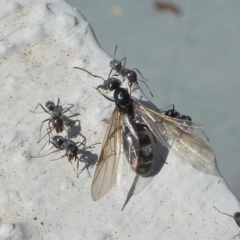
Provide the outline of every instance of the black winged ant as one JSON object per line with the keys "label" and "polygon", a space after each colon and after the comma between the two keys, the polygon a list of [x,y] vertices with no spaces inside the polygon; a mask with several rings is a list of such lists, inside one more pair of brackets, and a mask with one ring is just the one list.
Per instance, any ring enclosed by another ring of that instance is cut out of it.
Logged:
{"label": "black winged ant", "polygon": [[[156,175],[160,170],[153,169],[156,165],[156,159],[162,159],[157,141],[147,126],[144,124],[136,122],[134,112],[132,100],[127,90],[120,87],[121,83],[117,78],[110,78],[104,82],[103,85],[99,85],[97,89],[101,88],[110,91],[114,91],[114,100],[101,93],[107,99],[116,103],[115,109],[109,122],[109,126],[102,145],[102,149],[94,176],[92,187],[92,196],[94,200],[97,200],[104,196],[112,187],[116,180],[116,169],[118,169],[118,165],[121,160],[121,156],[124,152],[133,172],[145,179],[144,182],[135,194],[143,190],[147,184],[151,181],[152,177]],[[157,149],[158,153],[153,153],[153,149]]]}
{"label": "black winged ant", "polygon": [[[91,161],[90,161],[86,154],[83,153],[87,151],[85,150],[88,149],[92,147],[93,145],[86,147],[85,143],[85,139],[81,142],[75,142],[66,137],[65,138],[59,135],[55,135],[50,141],[50,142],[53,146],[51,149],[54,147],[58,149],[42,155],[39,155],[41,151],[46,144],[47,142],[45,143],[36,156],[31,156],[31,158],[37,158],[44,157],[56,152],[59,152],[59,150],[65,150],[65,154],[60,157],[56,159],[53,159],[52,161],[60,159],[67,157],[73,168],[76,172],[78,177],[81,172],[86,168],[90,177],[89,168],[89,167],[93,167],[93,165],[97,162],[93,160]],[[79,167],[79,162],[81,162],[85,163],[85,165],[81,170],[80,172],[78,171]],[[77,161],[77,170],[75,170],[74,165],[73,167],[72,161]],[[77,155],[81,155],[80,157]],[[82,148],[80,147],[83,146]]]}
{"label": "black winged ant", "polygon": [[[134,84],[138,85],[138,81],[140,81],[145,84],[153,98],[153,95],[148,86],[145,82],[146,80],[141,73],[137,68],[131,69],[125,68],[126,58],[125,56],[121,61],[120,59],[120,61],[116,59],[115,58],[117,47],[116,45],[114,52],[114,56],[113,60],[111,60],[109,64],[110,64],[111,70],[109,76],[114,69],[117,73],[117,74],[122,76],[124,81],[125,80],[128,79],[128,83],[130,88],[131,89]],[[138,79],[137,74],[135,71],[137,71],[145,81]]]}
{"label": "black winged ant", "polygon": [[161,153],[155,155],[152,150],[156,145],[159,150],[159,142],[172,153],[175,157],[184,162],[188,162],[196,169],[204,173],[212,175],[220,176],[217,168],[215,155],[212,149],[206,145],[204,141],[193,133],[191,130],[202,130],[206,128],[203,125],[182,119],[173,118],[147,107],[131,97],[127,90],[120,87],[121,84],[113,79],[113,80],[106,81],[96,89],[102,88],[113,92],[113,99],[100,92],[108,100],[115,102],[116,106],[110,119],[108,128],[102,145],[102,149],[94,176],[92,187],[92,196],[95,201],[104,196],[111,188],[116,180],[116,174],[118,167],[118,163],[121,159],[121,152],[124,152],[133,171],[144,179],[152,177],[158,173],[154,171],[154,164],[162,159]]}
{"label": "black winged ant", "polygon": [[192,118],[189,116],[181,114],[177,111],[175,110],[175,106],[173,103],[172,107],[173,108],[164,112],[165,115],[170,117],[184,120],[191,121],[192,121]]}
{"label": "black winged ant", "polygon": [[[74,106],[62,108],[59,104],[60,100],[58,97],[57,105],[56,105],[51,101],[47,101],[44,108],[42,104],[40,102],[33,111],[30,110],[32,113],[39,114],[35,112],[38,107],[40,106],[44,111],[50,115],[50,118],[43,120],[40,127],[40,138],[38,142],[38,143],[47,135],[49,135],[49,142],[50,140],[50,135],[55,128],[56,133],[61,133],[65,128],[69,131],[78,123],[80,128],[80,121],[78,120],[71,120],[70,118],[80,115],[79,113],[74,114],[70,116],[66,116],[63,114],[69,111],[72,113],[70,109]],[[41,138],[42,127],[44,122],[48,122],[47,134],[46,134]]]}

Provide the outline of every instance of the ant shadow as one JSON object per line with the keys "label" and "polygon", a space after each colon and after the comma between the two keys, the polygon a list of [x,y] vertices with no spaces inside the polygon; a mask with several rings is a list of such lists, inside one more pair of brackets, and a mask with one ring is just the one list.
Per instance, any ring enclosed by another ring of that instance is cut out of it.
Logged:
{"label": "ant shadow", "polygon": [[79,178],[79,176],[85,169],[88,173],[88,176],[91,177],[91,175],[89,171],[89,169],[93,168],[97,163],[98,159],[98,155],[96,154],[94,154],[90,151],[85,150],[87,149],[79,149],[78,154],[82,156],[80,156],[80,161],[77,162],[77,168],[79,168],[79,164],[80,162],[84,162],[85,164],[85,166],[80,170],[81,171],[77,173],[77,178]]}

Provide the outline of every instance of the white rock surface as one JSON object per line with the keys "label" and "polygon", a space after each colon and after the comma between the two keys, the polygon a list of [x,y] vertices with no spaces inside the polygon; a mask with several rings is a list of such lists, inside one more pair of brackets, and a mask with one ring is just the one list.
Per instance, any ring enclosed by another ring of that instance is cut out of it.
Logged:
{"label": "white rock surface", "polygon": [[[122,213],[120,210],[127,194],[119,189],[114,189],[98,202],[93,202],[90,193],[92,180],[85,170],[78,180],[66,158],[56,161],[49,160],[59,157],[61,153],[52,154],[52,156],[32,160],[30,156],[36,154],[43,143],[38,144],[40,122],[48,117],[46,113],[34,115],[29,110],[33,110],[37,104],[51,100],[56,102],[59,96],[61,103],[71,103],[75,105],[72,111],[80,113],[81,133],[86,136],[88,145],[102,141],[107,127],[101,120],[110,117],[114,105],[102,97],[95,89],[102,81],[79,70],[72,69],[76,66],[83,67],[94,73],[104,77],[108,76],[110,58],[99,46],[88,23],[76,10],[64,1],[58,0],[41,1],[18,0],[14,2],[1,1],[0,16],[0,60],[1,88],[0,149],[1,153],[0,166],[0,239],[100,239],[104,240],[111,239],[233,239],[240,231],[234,220],[218,212],[214,207],[231,215],[240,210],[240,205],[222,178],[207,175],[197,171],[190,166],[181,163],[173,158],[168,158],[168,163],[142,193],[133,197]],[[97,145],[93,150],[93,154],[99,154],[101,146]],[[136,91],[135,96],[140,97],[142,92]],[[93,176],[94,168],[89,171]]]}

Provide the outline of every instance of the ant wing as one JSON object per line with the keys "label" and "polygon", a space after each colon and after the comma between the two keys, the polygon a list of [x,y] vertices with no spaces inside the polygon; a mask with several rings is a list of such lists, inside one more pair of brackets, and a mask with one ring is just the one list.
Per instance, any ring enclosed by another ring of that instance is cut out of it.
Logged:
{"label": "ant wing", "polygon": [[119,162],[118,166],[117,175],[116,187],[118,188],[122,188],[126,186],[129,182],[132,177],[136,175],[134,171],[132,170],[130,165],[126,157],[125,152],[126,151],[122,150]]}
{"label": "ant wing", "polygon": [[[132,161],[127,160],[126,153],[127,153],[121,145],[121,156],[119,156],[118,166],[116,183],[116,187],[119,188],[123,188],[126,184],[130,182],[131,178],[132,178],[136,175],[134,171],[132,169],[130,163]],[[137,153],[139,150],[134,148],[132,145],[132,150],[131,148],[130,153]],[[111,119],[102,119],[103,122],[107,124],[110,124]],[[124,120],[121,124],[122,128],[123,126],[125,127],[128,125]],[[131,154],[130,155],[128,150],[128,157],[131,157]],[[121,116],[121,118],[124,118],[124,116]],[[116,128],[119,128],[119,126],[116,126]],[[122,136],[123,138],[127,136]],[[122,142],[121,140],[121,144],[123,144]],[[114,124],[113,122],[112,124]],[[118,122],[117,123],[118,125]],[[123,131],[122,132],[123,134]]]}
{"label": "ant wing", "polygon": [[158,141],[159,141],[176,157],[183,161],[188,162],[195,168],[200,171],[207,174],[218,176],[220,176],[220,174],[217,167],[216,160],[213,150],[205,144],[203,140],[195,135],[188,132],[183,129],[188,128],[193,129],[199,126],[193,123],[172,118],[164,115],[145,106],[135,100],[133,101],[136,117],[146,124]]}
{"label": "ant wing", "polygon": [[120,113],[118,107],[115,107],[110,120],[109,124],[102,146],[102,148],[97,167],[96,168],[93,179],[91,190],[93,200],[97,201],[101,198],[112,188],[115,183],[117,175],[118,169],[118,164],[121,157],[123,156],[122,151],[122,123]]}
{"label": "ant wing", "polygon": [[199,136],[203,135],[207,140],[208,142],[209,140],[209,139],[205,133],[205,129],[206,129],[205,125],[196,122],[190,121],[192,120],[181,119],[173,118],[169,116],[164,115],[165,117],[165,119],[174,119],[177,123],[179,128],[183,131],[187,133],[192,134]]}

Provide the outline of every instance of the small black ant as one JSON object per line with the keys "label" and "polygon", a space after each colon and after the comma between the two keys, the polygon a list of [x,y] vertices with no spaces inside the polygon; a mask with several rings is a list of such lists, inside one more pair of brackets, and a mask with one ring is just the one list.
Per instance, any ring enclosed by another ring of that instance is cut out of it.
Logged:
{"label": "small black ant", "polygon": [[[166,116],[181,120],[183,120],[183,124],[185,121],[186,123],[191,122],[192,122],[192,118],[189,116],[182,114],[179,112],[175,110],[175,106],[174,104],[166,108],[172,107],[172,109],[165,111],[163,111]],[[209,139],[207,135],[205,134],[203,130],[200,130],[207,140],[208,142],[209,140]],[[188,128],[184,126],[182,126],[182,128],[183,130],[188,132]]]}
{"label": "small black ant", "polygon": [[[128,80],[128,84],[130,88],[130,95],[133,84],[137,84],[138,86],[138,80],[144,83],[148,89],[151,95],[153,96],[153,95],[148,86],[143,80],[137,79],[137,75],[135,71],[133,70],[135,70],[143,77],[139,70],[135,68],[131,70],[126,68],[125,67],[126,58],[124,58],[120,61],[115,59],[115,55],[117,47],[117,45],[114,52],[114,58],[110,63],[111,70],[110,71],[107,79],[105,79],[97,75],[95,75],[88,71],[82,68],[78,67],[74,67],[75,69],[79,69],[84,71],[91,75],[91,76],[102,79],[104,82],[104,84],[97,87],[97,89],[102,88],[106,90],[110,90],[111,91],[115,89],[117,85],[118,87],[121,85],[121,81],[119,79],[115,78],[113,77],[121,75],[123,78],[123,82],[126,78]],[[113,70],[114,70],[119,74],[113,74],[111,78],[110,76]],[[122,61],[124,61],[124,64],[122,64]]]}
{"label": "small black ant", "polygon": [[[57,135],[51,138],[53,139],[49,141],[53,146],[51,149],[54,147],[58,149],[49,153],[41,155],[39,155],[41,151],[46,144],[47,142],[45,143],[36,156],[31,156],[31,158],[35,158],[44,157],[56,152],[60,150],[65,150],[65,154],[60,157],[56,159],[50,160],[52,161],[60,159],[65,157],[66,156],[71,164],[74,170],[77,174],[77,178],[79,175],[86,168],[90,177],[89,169],[90,165],[92,168],[95,163],[94,161],[90,162],[88,161],[90,160],[86,160],[81,156],[82,157],[77,156],[80,154],[83,155],[83,151],[87,149],[93,147],[91,146],[86,147],[85,142],[85,138],[83,142],[75,142],[71,140],[66,137],[65,138],[59,135]],[[78,169],[79,171],[79,162],[81,162],[85,163],[84,169],[83,167],[79,173]],[[72,161],[77,161],[77,170],[75,170],[74,165],[73,167]],[[85,146],[82,149],[81,146]]]}
{"label": "small black ant", "polygon": [[[111,74],[112,70],[114,70],[120,75],[123,77],[123,80],[127,79],[130,89],[132,88],[133,84],[137,84],[138,86],[138,81],[140,81],[145,84],[153,98],[153,95],[148,86],[143,80],[138,79],[137,74],[135,71],[137,71],[145,81],[147,81],[146,80],[141,73],[137,68],[131,69],[125,68],[126,61],[126,57],[125,57],[120,61],[116,59],[115,58],[117,47],[116,45],[114,53],[114,57],[113,60],[110,61],[110,65],[111,69],[109,76]],[[124,62],[123,64],[121,63]]]}
{"label": "small black ant", "polygon": [[[77,113],[67,117],[68,116],[62,115],[65,113],[69,111],[72,113],[70,109],[71,108],[73,107],[73,104],[70,108],[66,107],[59,111],[59,104],[60,100],[58,97],[57,105],[53,104],[55,103],[51,101],[47,101],[45,105],[45,109],[41,103],[39,103],[33,111],[30,110],[32,113],[39,114],[35,112],[38,107],[40,106],[44,111],[50,115],[50,118],[43,120],[40,127],[40,138],[38,142],[38,143],[47,135],[49,135],[49,142],[50,140],[50,134],[55,128],[56,133],[60,133],[64,130],[65,126],[68,130],[69,127],[73,127],[78,121],[80,127],[80,121],[78,120],[72,120],[68,119],[79,115],[81,114]],[[47,134],[45,135],[41,138],[42,127],[44,122],[47,122],[48,120],[48,123]]]}

